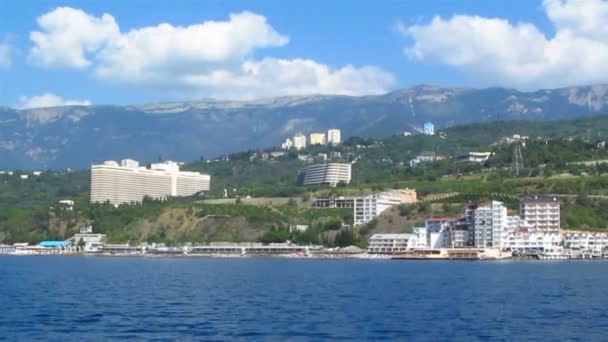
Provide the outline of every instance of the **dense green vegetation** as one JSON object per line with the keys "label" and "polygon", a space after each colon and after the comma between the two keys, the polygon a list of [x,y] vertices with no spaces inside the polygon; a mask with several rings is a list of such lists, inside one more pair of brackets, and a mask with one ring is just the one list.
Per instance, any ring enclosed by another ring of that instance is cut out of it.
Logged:
{"label": "dense green vegetation", "polygon": [[[0,242],[30,241],[34,242],[46,239],[64,239],[74,233],[80,225],[93,224],[97,232],[106,233],[110,241],[134,241],[139,239],[168,242],[205,241],[229,238],[256,239],[266,242],[290,240],[302,243],[322,243],[328,245],[364,244],[365,236],[375,230],[373,222],[355,232],[341,227],[352,223],[352,212],[348,210],[316,210],[307,207],[312,196],[362,194],[389,188],[415,188],[420,195],[459,193],[430,202],[445,204],[444,213],[455,214],[464,203],[494,199],[504,200],[511,209],[517,208],[517,196],[528,194],[561,194],[582,195],[575,198],[564,199],[563,212],[564,227],[574,229],[608,229],[608,199],[591,197],[608,194],[608,164],[583,164],[578,162],[608,159],[608,151],[597,146],[608,126],[608,117],[596,117],[567,122],[534,123],[528,122],[512,122],[447,128],[441,136],[395,136],[382,139],[351,138],[339,146],[314,146],[300,152],[292,151],[274,158],[262,158],[263,151],[250,151],[231,155],[225,160],[192,163],[186,168],[209,173],[212,177],[212,191],[205,198],[222,198],[225,188],[230,196],[275,197],[291,197],[299,200],[280,205],[212,204],[202,202],[200,197],[176,199],[164,202],[146,200],[142,205],[114,207],[110,205],[88,204],[90,177],[88,171],[68,172],[49,172],[23,179],[18,176],[26,172],[0,175]],[[319,162],[320,154],[333,154],[336,161],[354,161],[352,184],[331,189],[296,186],[296,171],[310,163],[298,159],[298,155],[307,155]],[[532,137],[521,147],[525,165],[517,178],[511,169],[514,145],[506,144],[499,139],[516,133]],[[495,154],[486,164],[456,163],[452,157],[468,151],[491,151]],[[434,153],[446,159],[424,163],[412,169],[408,161],[422,153]],[[229,235],[213,232],[201,222],[206,220],[219,229],[250,229],[254,235],[241,236],[236,233]],[[60,199],[70,199],[76,202],[75,211],[61,210],[55,206]],[[288,232],[289,224],[307,224],[311,228],[304,233]],[[420,214],[432,214],[427,203],[422,203],[414,210]],[[412,208],[404,207],[398,209],[402,216],[411,215]],[[176,211],[177,218],[160,218],[163,213]],[[175,233],[178,224],[184,232]]]}

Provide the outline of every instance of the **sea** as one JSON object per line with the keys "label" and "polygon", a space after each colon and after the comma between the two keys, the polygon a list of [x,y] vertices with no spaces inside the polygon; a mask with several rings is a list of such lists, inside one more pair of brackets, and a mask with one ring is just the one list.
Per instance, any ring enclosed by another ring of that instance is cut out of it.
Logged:
{"label": "sea", "polygon": [[0,261],[0,341],[109,341],[114,340],[159,341],[320,341],[325,340],[374,341],[608,341],[608,261],[431,261],[287,259],[241,258],[237,259],[57,256],[1,256]]}

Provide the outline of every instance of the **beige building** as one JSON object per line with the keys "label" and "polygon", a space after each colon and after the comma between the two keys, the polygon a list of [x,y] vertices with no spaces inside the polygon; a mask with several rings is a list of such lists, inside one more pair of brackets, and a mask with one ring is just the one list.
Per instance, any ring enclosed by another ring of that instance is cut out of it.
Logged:
{"label": "beige building", "polygon": [[293,142],[293,147],[298,150],[306,148],[307,144],[306,135],[302,134],[303,133],[299,133],[295,135],[292,140]]}
{"label": "beige building", "polygon": [[405,204],[416,203],[417,201],[417,193],[415,189],[411,189],[407,188],[406,189],[390,190],[393,192],[398,193],[401,198],[401,203]]}
{"label": "beige building", "polygon": [[326,143],[326,137],[324,133],[311,133],[310,136],[310,145],[325,145]]}
{"label": "beige building", "polygon": [[521,218],[534,227],[535,230],[545,233],[560,233],[560,202],[557,197],[543,196],[528,196],[520,199],[520,214]]}
{"label": "beige building", "polygon": [[197,172],[188,172],[180,171],[177,163],[169,162],[153,164],[148,168],[139,166],[137,161],[126,159],[121,161],[120,165],[114,161],[107,161],[103,164],[91,166],[91,203],[98,203],[108,202],[115,205],[135,203],[141,203],[145,197],[163,200],[172,197],[190,196],[200,192],[210,190],[210,176],[201,174]]}

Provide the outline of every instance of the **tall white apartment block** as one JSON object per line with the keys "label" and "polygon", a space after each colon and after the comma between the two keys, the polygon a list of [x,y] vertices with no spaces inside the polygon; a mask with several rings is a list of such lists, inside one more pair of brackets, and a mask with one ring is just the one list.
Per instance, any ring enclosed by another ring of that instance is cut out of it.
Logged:
{"label": "tall white apartment block", "polygon": [[520,199],[520,216],[528,223],[533,226],[536,231],[546,233],[560,233],[560,202],[558,198],[546,196],[529,196]]}
{"label": "tall white apartment block", "polygon": [[298,171],[298,180],[300,184],[305,186],[314,185],[321,185],[326,184],[331,186],[335,186],[339,183],[350,183],[351,177],[351,164],[341,163],[327,163],[325,164],[317,164],[308,166]]}
{"label": "tall white apartment block", "polygon": [[481,206],[475,209],[473,213],[473,220],[474,242],[476,247],[500,247],[503,242],[501,238],[507,229],[507,209],[502,202],[496,201],[492,201],[489,206]]}
{"label": "tall white apartment block", "polygon": [[423,133],[426,135],[434,135],[435,133],[434,124],[430,122],[425,122],[423,126]]}
{"label": "tall white apartment block", "polygon": [[298,150],[306,148],[307,144],[306,135],[305,135],[301,133],[297,133],[293,138],[293,147],[297,149]]}
{"label": "tall white apartment block", "polygon": [[325,145],[326,143],[326,137],[324,133],[311,133],[310,136],[310,145]]}
{"label": "tall white apartment block", "polygon": [[329,129],[327,132],[327,143],[331,145],[336,145],[341,144],[341,131],[338,129]]}
{"label": "tall white apartment block", "polygon": [[135,203],[141,203],[146,196],[154,199],[165,199],[172,197],[190,196],[202,191],[210,191],[210,176],[201,174],[197,172],[190,172],[180,171],[177,163],[171,162],[152,164],[150,168],[141,167],[137,161],[126,159],[119,164],[114,161],[108,161],[98,165],[91,165],[91,203],[98,203],[108,202],[115,205]]}

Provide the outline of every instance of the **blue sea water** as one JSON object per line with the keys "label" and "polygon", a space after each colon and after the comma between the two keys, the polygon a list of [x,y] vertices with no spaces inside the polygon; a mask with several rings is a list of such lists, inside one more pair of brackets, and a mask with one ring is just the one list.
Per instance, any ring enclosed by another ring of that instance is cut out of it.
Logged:
{"label": "blue sea water", "polygon": [[608,261],[573,261],[551,262],[517,261],[494,262],[351,260],[164,258],[55,257],[0,257],[0,340],[106,341],[110,340],[183,341],[215,340],[311,341],[324,340],[483,341],[553,341],[557,340],[604,341],[608,339]]}

